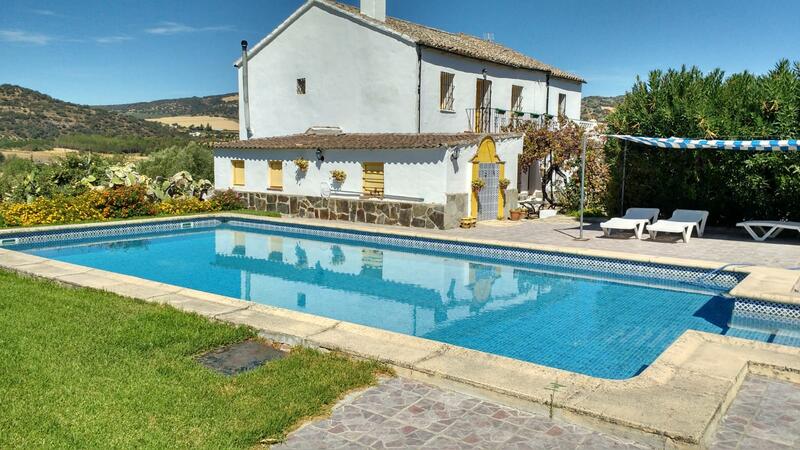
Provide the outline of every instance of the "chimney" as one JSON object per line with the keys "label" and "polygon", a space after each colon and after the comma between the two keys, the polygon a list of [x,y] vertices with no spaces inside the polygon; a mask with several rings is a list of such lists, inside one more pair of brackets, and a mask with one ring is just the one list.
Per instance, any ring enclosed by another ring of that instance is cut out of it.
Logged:
{"label": "chimney", "polygon": [[246,132],[245,140],[253,136],[250,124],[249,92],[248,79],[248,55],[247,50],[248,44],[246,40],[241,40],[242,54],[242,61],[241,65],[242,75],[242,82],[241,93],[244,117],[244,124]]}
{"label": "chimney", "polygon": [[360,0],[360,10],[361,14],[365,15],[379,21],[385,22],[386,16],[386,0]]}

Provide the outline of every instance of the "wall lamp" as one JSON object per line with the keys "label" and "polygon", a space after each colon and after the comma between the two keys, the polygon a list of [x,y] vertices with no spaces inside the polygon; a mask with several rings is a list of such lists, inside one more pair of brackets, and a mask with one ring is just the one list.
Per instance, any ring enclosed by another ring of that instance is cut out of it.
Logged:
{"label": "wall lamp", "polygon": [[319,161],[324,161],[325,158],[324,157],[323,152],[321,148],[317,148],[316,151],[316,159]]}
{"label": "wall lamp", "polygon": [[461,149],[457,147],[453,149],[451,154],[450,156],[451,160],[455,161],[456,160],[459,158],[460,150]]}

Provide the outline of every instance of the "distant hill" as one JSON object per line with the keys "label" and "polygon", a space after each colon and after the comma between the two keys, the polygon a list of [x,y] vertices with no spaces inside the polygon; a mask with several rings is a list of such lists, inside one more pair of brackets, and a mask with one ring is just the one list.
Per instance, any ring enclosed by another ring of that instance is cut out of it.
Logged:
{"label": "distant hill", "polygon": [[20,140],[25,139],[51,139],[70,134],[86,134],[112,136],[126,136],[133,135],[142,137],[171,135],[176,133],[166,126],[111,111],[65,102],[33,90],[10,84],[1,84],[0,89],[0,139]]}
{"label": "distant hill", "polygon": [[591,96],[583,97],[582,103],[581,120],[596,120],[599,122],[605,122],[607,117],[616,107],[622,100],[624,95],[607,97],[603,96]]}
{"label": "distant hill", "polygon": [[183,116],[203,116],[220,117],[238,120],[238,94],[232,93],[210,96],[159,100],[146,102],[112,105],[101,105],[96,107],[108,110],[126,114],[143,119]]}

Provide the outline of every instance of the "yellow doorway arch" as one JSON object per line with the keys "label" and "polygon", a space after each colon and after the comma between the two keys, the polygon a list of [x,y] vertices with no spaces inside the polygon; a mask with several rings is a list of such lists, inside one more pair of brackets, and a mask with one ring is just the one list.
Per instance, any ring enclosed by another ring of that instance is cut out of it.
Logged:
{"label": "yellow doorway arch", "polygon": [[[499,165],[499,179],[504,179],[504,168],[505,162],[500,160],[497,154],[495,142],[491,136],[486,136],[481,141],[475,156],[470,161],[472,164],[472,174],[471,181],[479,179],[479,164],[484,163],[493,163]],[[471,190],[471,202],[470,215],[473,219],[478,217],[478,192]],[[503,210],[504,208],[504,196],[502,188],[498,194],[498,207],[497,218],[504,218]]]}

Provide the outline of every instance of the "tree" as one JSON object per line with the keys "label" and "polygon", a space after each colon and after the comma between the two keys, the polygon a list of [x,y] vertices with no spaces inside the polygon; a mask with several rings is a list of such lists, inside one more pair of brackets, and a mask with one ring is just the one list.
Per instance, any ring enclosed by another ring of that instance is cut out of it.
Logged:
{"label": "tree", "polygon": [[[546,160],[547,168],[542,176],[542,192],[545,200],[554,206],[559,203],[552,183],[555,176],[561,177],[566,185],[574,184],[565,171],[579,175],[579,166],[583,136],[585,132],[579,125],[561,115],[557,120],[546,119],[541,122],[527,122],[519,121],[510,126],[509,131],[520,132],[524,134],[523,152],[519,158],[520,169],[526,173],[535,162]],[[598,171],[591,173],[587,170],[587,187],[591,181],[594,185],[602,185],[601,190],[605,188],[604,184],[607,177],[602,156],[592,151],[592,147],[596,147],[596,141],[591,138],[587,150],[587,155],[592,154],[592,162]],[[572,201],[568,201],[568,207],[574,206]],[[598,173],[600,177],[593,177]]]}
{"label": "tree", "polygon": [[[782,60],[768,73],[760,76],[745,72],[727,76],[718,69],[705,74],[696,67],[651,72],[646,80],[638,79],[608,120],[609,133],[662,137],[679,137],[721,139],[784,139],[800,137],[800,64]],[[729,225],[748,218],[800,219],[800,154],[693,150],[667,150],[647,148],[630,144],[627,154],[625,205],[656,205],[664,211],[681,208],[710,210],[712,223]],[[619,212],[619,191],[622,175],[622,146],[611,138],[606,145],[606,156],[612,168],[608,210]]]}

